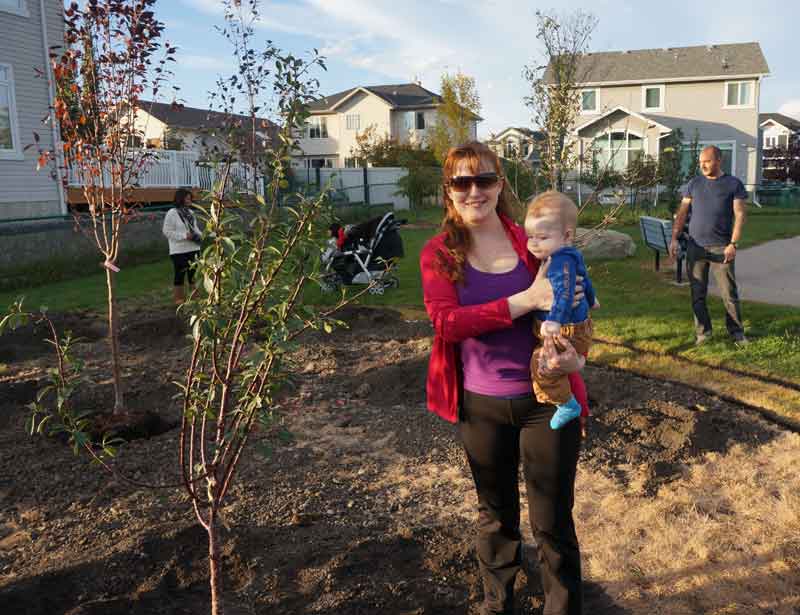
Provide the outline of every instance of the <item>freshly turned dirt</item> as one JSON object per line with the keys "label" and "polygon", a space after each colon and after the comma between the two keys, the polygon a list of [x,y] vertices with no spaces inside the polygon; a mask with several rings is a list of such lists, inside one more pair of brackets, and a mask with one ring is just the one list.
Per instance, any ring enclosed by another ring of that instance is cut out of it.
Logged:
{"label": "freshly turned dirt", "polygon": [[[352,308],[342,316],[351,329],[307,336],[293,358],[292,387],[280,406],[283,425],[293,436],[288,440],[257,431],[253,438],[275,446],[270,459],[248,449],[224,513],[224,581],[229,614],[440,615],[476,613],[482,596],[472,540],[476,496],[454,428],[424,409],[424,380],[431,340],[429,323],[404,321],[396,311]],[[209,612],[206,534],[196,523],[188,499],[180,488],[144,489],[117,480],[55,440],[29,436],[23,431],[28,404],[43,381],[50,359],[39,329],[29,327],[0,340],[0,361],[8,366],[0,374],[0,613],[18,615],[196,615]],[[737,443],[755,447],[776,436],[757,417],[711,395],[591,365],[585,371],[594,414],[580,463],[650,497],[707,452],[724,452]],[[123,447],[113,465],[121,473],[149,483],[177,483],[177,430],[163,430],[179,421],[179,402],[173,398],[187,358],[186,330],[169,310],[128,315],[122,334],[129,409],[158,416],[161,427]],[[107,411],[112,400],[102,323],[82,315],[63,315],[57,321],[85,339],[75,350],[86,361],[88,382],[77,392],[76,401],[83,410]],[[627,612],[609,599],[601,586],[588,581],[586,614],[607,615]],[[521,614],[541,614],[542,602],[537,579],[519,578]]]}

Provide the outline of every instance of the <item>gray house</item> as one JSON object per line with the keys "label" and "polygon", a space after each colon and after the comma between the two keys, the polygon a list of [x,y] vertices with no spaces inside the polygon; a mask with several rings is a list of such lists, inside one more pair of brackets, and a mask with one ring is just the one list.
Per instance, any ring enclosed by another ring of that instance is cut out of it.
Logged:
{"label": "gray house", "polygon": [[[581,108],[573,133],[581,152],[594,156],[600,164],[608,164],[618,170],[624,170],[630,161],[645,154],[658,158],[662,148],[663,138],[680,128],[686,145],[697,137],[699,146],[716,145],[722,150],[724,171],[739,177],[750,191],[754,190],[760,179],[761,145],[759,137],[759,103],[761,80],[770,72],[759,43],[750,43],[592,53],[583,56],[579,67]],[[544,78],[553,80],[548,71]]]}
{"label": "gray house", "polygon": [[[65,200],[60,182],[54,181],[49,170],[36,171],[37,155],[35,148],[25,150],[25,146],[33,142],[33,132],[39,133],[42,148],[51,149],[56,136],[53,129],[41,121],[46,117],[53,98],[52,73],[49,68],[49,46],[63,45],[63,0],[0,0],[0,220],[52,216],[66,213]],[[37,76],[37,69],[43,72]]]}

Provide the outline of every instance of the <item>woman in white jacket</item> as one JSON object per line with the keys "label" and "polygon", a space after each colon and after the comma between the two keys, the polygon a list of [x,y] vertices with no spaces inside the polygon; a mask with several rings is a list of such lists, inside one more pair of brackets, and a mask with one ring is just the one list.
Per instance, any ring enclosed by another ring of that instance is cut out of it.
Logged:
{"label": "woman in white jacket", "polygon": [[190,189],[180,187],[175,194],[174,205],[167,213],[164,220],[162,231],[169,241],[169,253],[174,266],[174,284],[173,291],[175,304],[179,305],[185,301],[184,278],[188,277],[189,285],[193,284],[194,278],[194,263],[201,248],[200,243],[201,233],[191,209],[192,203],[192,194]]}

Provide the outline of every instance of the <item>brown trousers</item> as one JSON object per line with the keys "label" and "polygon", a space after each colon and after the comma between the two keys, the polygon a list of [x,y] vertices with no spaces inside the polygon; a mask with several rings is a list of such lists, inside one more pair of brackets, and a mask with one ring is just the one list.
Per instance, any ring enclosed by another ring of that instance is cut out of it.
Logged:
{"label": "brown trousers", "polygon": [[[540,372],[542,347],[541,342],[531,358],[531,373],[533,381],[533,390],[538,402],[557,405],[565,404],[572,396],[569,380],[566,375],[545,375]],[[593,328],[591,317],[580,323],[562,325],[560,334],[570,342],[578,354],[586,357],[592,344]],[[541,321],[534,320],[534,335],[540,340]]]}

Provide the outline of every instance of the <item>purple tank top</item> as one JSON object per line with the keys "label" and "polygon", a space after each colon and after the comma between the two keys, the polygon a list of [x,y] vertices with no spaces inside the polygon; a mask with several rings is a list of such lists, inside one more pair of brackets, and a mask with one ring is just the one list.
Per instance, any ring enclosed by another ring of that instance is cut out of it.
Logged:
{"label": "purple tank top", "polygon": [[[533,315],[527,314],[514,320],[512,327],[489,332],[477,337],[466,339],[460,343],[460,350],[465,389],[471,392],[490,396],[507,398],[523,396],[531,392],[530,362],[534,347],[534,340],[532,332]],[[521,259],[513,270],[503,273],[488,273],[479,271],[466,262],[464,270],[464,281],[457,287],[459,302],[463,306],[481,304],[512,295],[529,287],[534,278]]]}

